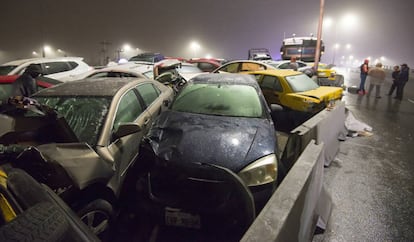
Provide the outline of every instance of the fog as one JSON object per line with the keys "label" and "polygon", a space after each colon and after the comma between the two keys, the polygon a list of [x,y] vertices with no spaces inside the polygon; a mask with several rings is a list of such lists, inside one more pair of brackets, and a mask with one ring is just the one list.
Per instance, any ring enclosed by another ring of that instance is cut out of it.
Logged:
{"label": "fog", "polygon": [[[156,51],[168,56],[185,57],[202,57],[208,54],[214,57],[233,59],[247,58],[248,48],[269,48],[275,59],[279,58],[279,50],[283,37],[308,36],[312,33],[316,36],[319,16],[320,1],[247,0],[229,1],[207,0],[202,1],[188,0],[165,1],[161,0],[122,0],[56,1],[4,0],[2,4],[2,17],[0,27],[3,31],[0,46],[0,63],[20,58],[29,58],[39,54],[43,45],[50,45],[52,50],[60,49],[65,52],[55,52],[48,55],[66,55],[81,56],[92,65],[99,65],[105,55],[114,60],[134,54],[123,51],[123,46],[126,42],[136,51]],[[322,57],[323,62],[331,63],[335,54],[335,60],[361,60],[368,57],[381,60],[388,65],[406,63],[414,67],[414,49],[410,43],[414,29],[412,25],[414,18],[408,0],[385,1],[381,0],[348,1],[338,0],[325,0],[324,17],[324,27],[321,35],[327,49]],[[196,40],[200,46],[200,50],[192,50],[189,44]],[[340,47],[334,52],[334,46],[336,42]],[[344,48],[348,43],[350,48]],[[104,41],[109,44],[102,45]]]}

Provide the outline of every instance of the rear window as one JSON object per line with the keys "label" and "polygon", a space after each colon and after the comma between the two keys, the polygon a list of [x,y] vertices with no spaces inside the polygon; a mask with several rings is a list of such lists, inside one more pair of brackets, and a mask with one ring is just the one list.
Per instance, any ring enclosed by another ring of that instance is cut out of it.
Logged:
{"label": "rear window", "polygon": [[300,74],[300,75],[287,76],[286,79],[291,88],[292,88],[293,92],[303,92],[313,90],[318,88],[320,86],[314,82],[311,78],[304,74]]}

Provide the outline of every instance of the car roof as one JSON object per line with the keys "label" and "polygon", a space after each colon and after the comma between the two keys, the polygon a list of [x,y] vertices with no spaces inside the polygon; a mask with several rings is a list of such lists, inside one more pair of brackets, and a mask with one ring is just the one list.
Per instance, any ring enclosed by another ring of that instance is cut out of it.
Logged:
{"label": "car roof", "polygon": [[189,82],[195,83],[224,84],[237,84],[254,86],[258,86],[256,79],[252,76],[244,74],[234,73],[206,73],[208,74],[198,75],[190,80]]}
{"label": "car roof", "polygon": [[249,74],[261,74],[277,76],[282,77],[297,75],[301,74],[305,75],[303,72],[291,70],[292,69],[267,69],[267,70],[249,71],[244,73]]}
{"label": "car roof", "polygon": [[153,70],[153,65],[151,65],[140,63],[124,63],[126,64],[122,64],[110,66],[99,69],[97,69],[94,73],[104,72],[113,71],[123,71],[130,72],[141,73],[145,72],[149,70]]}
{"label": "car roof", "polygon": [[[267,60],[262,62],[269,64],[271,63],[272,64],[279,64],[286,63],[290,63],[290,60]],[[301,63],[307,64],[308,63],[300,60],[296,60],[296,62]]]}
{"label": "car roof", "polygon": [[75,81],[67,82],[42,90],[38,92],[35,96],[53,96],[58,95],[65,96],[63,95],[72,96],[115,96],[116,92],[125,86],[131,85],[132,86],[139,84],[139,83],[150,82],[150,79],[140,78],[98,78],[94,79],[84,79]]}
{"label": "car roof", "polygon": [[35,58],[21,59],[12,61],[2,64],[3,65],[21,65],[27,63],[43,63],[53,61],[60,61],[79,60],[83,60],[83,58],[81,57],[66,57],[50,58],[44,57],[46,58]]}

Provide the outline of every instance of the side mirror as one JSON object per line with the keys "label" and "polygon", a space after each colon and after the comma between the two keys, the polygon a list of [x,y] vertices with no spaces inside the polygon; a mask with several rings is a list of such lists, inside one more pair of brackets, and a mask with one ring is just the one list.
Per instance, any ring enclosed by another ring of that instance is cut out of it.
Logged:
{"label": "side mirror", "polygon": [[115,131],[113,135],[115,139],[121,138],[125,136],[139,132],[142,130],[141,126],[135,123],[121,123]]}
{"label": "side mirror", "polygon": [[271,111],[274,112],[279,112],[283,111],[283,107],[281,105],[277,104],[271,104],[270,107]]}

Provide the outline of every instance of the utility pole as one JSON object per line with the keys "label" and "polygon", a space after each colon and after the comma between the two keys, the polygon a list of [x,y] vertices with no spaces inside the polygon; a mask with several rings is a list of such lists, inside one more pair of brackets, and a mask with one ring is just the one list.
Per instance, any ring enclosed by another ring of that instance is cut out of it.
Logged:
{"label": "utility pole", "polygon": [[113,43],[103,40],[105,41],[100,42],[101,47],[102,46],[101,50],[102,54],[102,60],[101,65],[106,65],[109,61],[109,56],[107,55],[108,49],[108,45],[110,45]]}
{"label": "utility pole", "polygon": [[315,62],[314,66],[315,72],[316,74],[318,70],[319,61],[320,57],[321,44],[322,28],[323,21],[324,7],[324,0],[320,0],[320,13],[319,20],[317,37],[317,41],[315,57]]}

